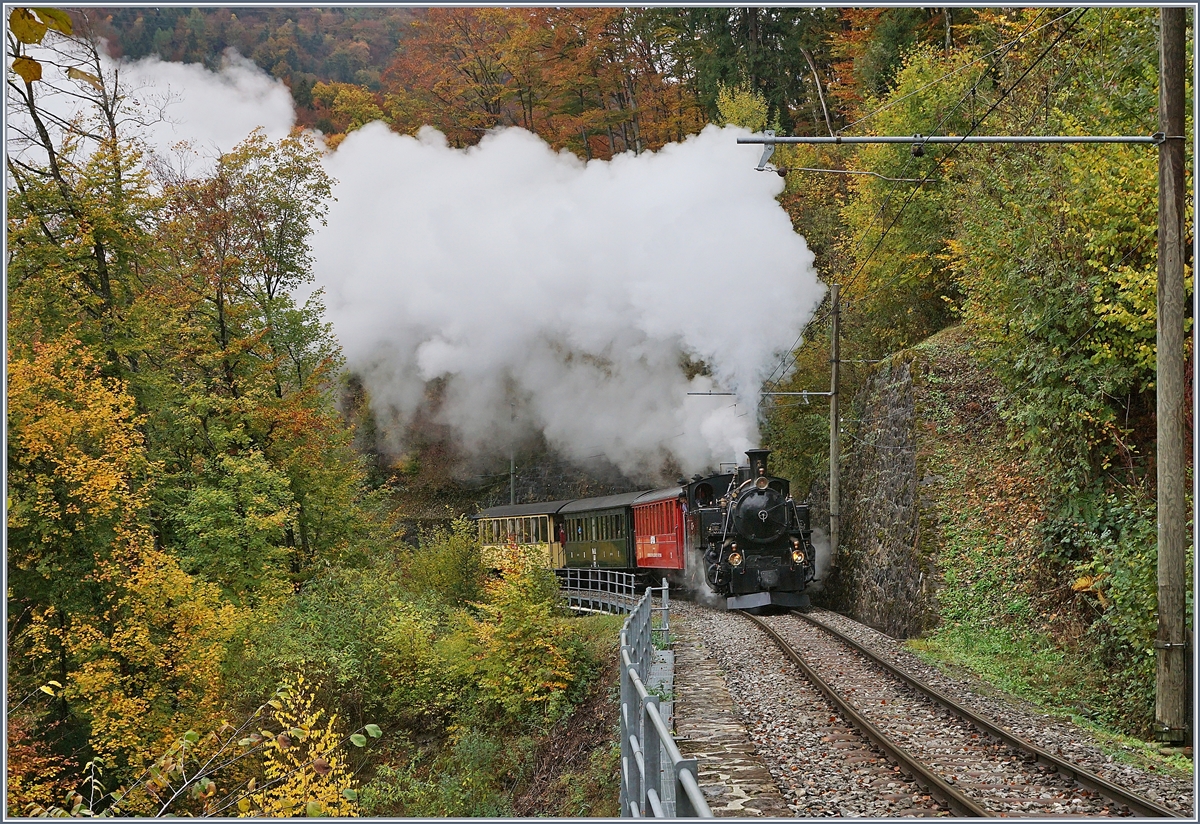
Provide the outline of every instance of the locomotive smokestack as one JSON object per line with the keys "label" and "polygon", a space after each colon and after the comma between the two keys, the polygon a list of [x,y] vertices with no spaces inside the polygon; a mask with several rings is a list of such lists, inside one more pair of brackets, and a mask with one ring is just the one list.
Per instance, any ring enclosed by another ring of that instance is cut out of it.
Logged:
{"label": "locomotive smokestack", "polygon": [[751,478],[755,478],[761,475],[767,474],[767,465],[768,457],[771,452],[769,449],[751,449],[746,452],[750,468],[750,474]]}

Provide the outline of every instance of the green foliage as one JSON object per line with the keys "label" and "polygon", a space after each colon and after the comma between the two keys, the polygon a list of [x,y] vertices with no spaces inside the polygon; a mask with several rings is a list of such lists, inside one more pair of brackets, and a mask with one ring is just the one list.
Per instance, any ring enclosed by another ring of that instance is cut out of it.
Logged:
{"label": "green foliage", "polygon": [[565,817],[619,817],[620,779],[620,745],[615,743],[609,747],[595,750],[590,754],[586,770],[581,774],[568,774],[559,779],[559,784],[568,784],[569,790],[566,804],[559,814]]}
{"label": "green foliage", "polygon": [[404,573],[400,578],[400,586],[415,599],[431,599],[437,603],[461,609],[478,600],[483,593],[484,571],[479,548],[477,526],[467,518],[459,518],[454,521],[448,530],[433,530],[422,536],[419,547],[404,559]]}
{"label": "green foliage", "polygon": [[[340,356],[317,295],[300,307],[290,292],[311,278],[310,236],[326,210],[331,186],[313,141],[297,136],[273,143],[257,132],[218,161],[215,172],[193,180],[156,168],[157,181],[121,124],[130,123],[132,99],[108,77],[72,71],[83,111],[60,131],[35,132],[8,168],[10,428],[10,644],[21,656],[9,673],[15,684],[44,683],[49,675],[66,686],[32,723],[42,732],[57,724],[55,754],[81,760],[96,752],[113,762],[102,780],[109,787],[132,778],[137,765],[189,726],[212,727],[235,686],[222,676],[239,672],[226,645],[274,622],[281,599],[316,570],[347,558],[376,527],[360,469],[330,393]],[[31,118],[42,117],[39,85],[9,86]],[[77,37],[70,47],[99,61],[94,43]]]}
{"label": "green foliage", "polygon": [[286,581],[286,551],[283,544],[285,533],[295,517],[296,508],[287,479],[271,466],[259,451],[251,450],[239,455],[219,455],[202,485],[191,490],[176,517],[188,570],[218,585],[231,601],[238,603],[245,599],[250,605],[260,599],[272,600],[284,594]]}
{"label": "green foliage", "polygon": [[742,126],[755,133],[762,132],[768,125],[768,104],[764,96],[746,84],[740,84],[732,87],[721,84],[718,87],[716,106],[718,111],[717,124]]}
{"label": "green foliage", "polygon": [[[957,164],[948,147],[927,146],[921,159],[894,145],[863,146],[854,156],[851,167],[885,177],[854,176],[842,215],[846,227],[842,249],[851,272],[844,280],[843,299],[854,307],[845,317],[846,348],[865,358],[879,357],[922,340],[952,322],[960,294],[947,262],[956,209],[961,200]],[[969,49],[947,58],[930,48],[919,48],[909,54],[896,78],[894,89],[885,99],[868,98],[865,105],[872,110],[892,103],[869,122],[871,131],[878,134],[963,134],[970,125],[970,109],[962,104],[975,77],[961,70],[941,82],[934,81],[945,73],[960,70],[975,58]],[[926,180],[925,184],[894,181]]]}
{"label": "green foliage", "polygon": [[471,729],[462,734],[427,764],[415,758],[399,768],[385,766],[380,768],[371,782],[364,786],[360,797],[364,814],[415,817],[491,817],[512,815],[510,789],[520,777],[531,753],[532,740],[526,736],[507,738],[478,729]]}
{"label": "green foliage", "polygon": [[710,118],[716,119],[721,88],[745,84],[769,106],[766,122],[776,122],[788,133],[808,133],[825,130],[821,106],[805,51],[821,72],[829,65],[830,32],[836,24],[836,12],[824,9],[756,8],[694,8],[646,13],[657,23],[659,30],[671,33],[670,48],[687,68],[688,79]]}
{"label": "green foliage", "polygon": [[564,711],[569,700],[579,694],[584,673],[594,664],[588,658],[586,649],[568,626],[571,619],[559,615],[557,583],[549,570],[530,565],[527,569],[510,571],[488,585],[488,600],[480,605],[481,616],[475,623],[474,630],[478,651],[472,663],[478,679],[481,699],[485,705],[514,720],[526,720],[538,713],[552,721]]}

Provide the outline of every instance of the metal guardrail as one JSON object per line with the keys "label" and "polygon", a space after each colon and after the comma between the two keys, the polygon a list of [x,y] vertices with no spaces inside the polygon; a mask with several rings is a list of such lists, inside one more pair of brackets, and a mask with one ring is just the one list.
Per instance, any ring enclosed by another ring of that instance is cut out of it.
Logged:
{"label": "metal guardrail", "polygon": [[588,568],[561,568],[555,570],[560,589],[568,607],[579,612],[601,612],[618,614],[631,613],[636,606],[638,596],[637,577],[634,573]]}
{"label": "metal guardrail", "polygon": [[[661,588],[647,588],[623,626],[620,636],[621,681],[620,686],[621,781],[620,804],[622,817],[690,817],[713,818],[712,813],[697,782],[697,760],[682,756],[659,710],[659,696],[648,692],[645,685],[654,654],[652,612],[663,610],[664,616],[660,630],[666,632],[669,626],[665,611],[669,608],[667,581]],[[653,608],[654,591],[662,591],[662,607]]]}

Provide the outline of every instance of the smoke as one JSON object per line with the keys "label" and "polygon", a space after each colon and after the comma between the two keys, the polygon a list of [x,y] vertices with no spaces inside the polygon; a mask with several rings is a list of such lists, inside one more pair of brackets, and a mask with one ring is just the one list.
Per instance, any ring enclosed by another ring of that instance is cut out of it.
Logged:
{"label": "smoke", "polygon": [[[290,90],[231,48],[222,55],[218,71],[210,71],[201,65],[168,62],[153,56],[136,61],[109,58],[101,48],[101,63],[106,77],[118,76],[127,106],[120,115],[125,133],[151,154],[175,164],[187,164],[187,172],[195,176],[211,170],[219,153],[230,151],[258,127],[272,140],[287,136],[295,124],[295,113]],[[86,64],[83,51],[69,43],[61,43],[55,48],[32,46],[29,52],[43,63],[43,80],[36,85],[38,105],[51,115],[46,124],[56,142],[63,140],[57,120],[68,121],[80,110],[87,117],[93,113],[81,105],[81,94],[95,93],[85,80],[68,78],[66,65]],[[21,152],[28,141],[21,136],[32,133],[32,122],[11,94],[7,111],[9,152]],[[85,155],[94,150],[95,144],[87,139],[79,146]],[[182,143],[188,144],[188,152],[178,151]]]}
{"label": "smoke", "polygon": [[815,550],[815,577],[808,589],[811,592],[819,592],[823,590],[827,576],[831,569],[832,560],[830,539],[827,531],[819,528],[812,528],[811,541]]}
{"label": "smoke", "polygon": [[706,578],[706,571],[708,564],[704,557],[704,552],[695,546],[685,550],[690,552],[685,564],[683,587],[690,597],[698,603],[716,609],[724,610],[726,606],[726,597],[718,594],[711,589]]}
{"label": "smoke", "polygon": [[[317,283],[325,288],[329,315],[350,364],[368,386],[375,414],[398,448],[400,435],[424,401],[427,381],[444,381],[439,420],[453,429],[466,452],[506,455],[510,444],[539,431],[553,448],[572,460],[605,457],[631,477],[654,477],[668,461],[688,473],[733,459],[757,443],[756,408],[760,385],[788,350],[825,292],[812,269],[813,255],[774,199],[783,185],[778,176],[754,173],[759,147],[735,144],[742,130],[714,128],[657,152],[586,163],[519,128],[490,133],[474,148],[455,150],[431,127],[407,138],[374,123],[348,136],[326,162],[338,182],[327,225],[314,239]],[[684,363],[704,363],[709,373],[687,378]],[[736,396],[688,396],[712,390],[731,390]]]}
{"label": "smoke", "polygon": [[165,154],[174,143],[186,141],[205,156],[214,156],[231,150],[256,128],[262,128],[270,139],[276,140],[288,135],[296,120],[292,97],[287,87],[264,73],[248,59],[229,48],[222,56],[219,70],[213,73],[200,65],[169,62],[153,57],[122,64],[122,75],[134,97],[149,111],[161,115],[139,130],[138,137],[158,154]]}
{"label": "smoke", "polygon": [[[740,130],[713,128],[656,152],[585,163],[569,153],[556,153],[532,133],[516,129],[494,132],[470,150],[449,149],[443,136],[427,127],[416,138],[396,135],[377,122],[349,135],[324,161],[338,183],[327,224],[314,237],[315,286],[325,290],[328,314],[352,369],[362,377],[390,452],[404,452],[404,432],[422,408],[455,433],[461,453],[498,456],[538,435],[570,461],[605,458],[632,479],[660,478],[666,467],[690,474],[733,459],[758,443],[757,404],[760,385],[788,352],[825,292],[812,269],[813,255],[775,200],[783,180],[753,170],[761,147],[736,145]],[[155,154],[199,167],[261,127],[271,139],[286,135],[296,121],[288,89],[230,50],[218,71],[160,60],[112,61],[149,121],[136,135]],[[426,407],[429,381],[441,379],[436,411]],[[179,141],[188,142],[201,158],[173,151]],[[707,391],[734,391],[736,396],[694,396]]]}

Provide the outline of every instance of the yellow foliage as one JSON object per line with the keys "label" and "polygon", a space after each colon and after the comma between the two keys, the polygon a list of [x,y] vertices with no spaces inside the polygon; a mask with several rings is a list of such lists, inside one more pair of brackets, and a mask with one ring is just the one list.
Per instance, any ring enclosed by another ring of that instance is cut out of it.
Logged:
{"label": "yellow foliage", "polygon": [[[124,537],[148,499],[139,481],[149,468],[134,411],[134,400],[119,381],[101,378],[94,357],[69,337],[43,344],[35,344],[32,352],[20,357],[9,351],[8,418],[10,447],[9,484],[13,491],[7,521],[10,530],[28,529],[39,545],[51,545],[95,529],[97,521],[122,521],[118,537]],[[18,543],[9,546],[9,563],[29,563],[41,555],[38,546]]]}
{"label": "yellow foliage", "polygon": [[557,598],[557,587],[552,572],[540,567],[538,553],[510,544],[499,556],[501,576],[486,584],[487,602],[478,605],[483,617],[473,622],[478,651],[475,656],[479,686],[486,699],[514,717],[563,693],[578,677],[572,658],[569,631],[553,613]]}
{"label": "yellow foliage", "polygon": [[329,817],[351,817],[357,815],[356,804],[346,796],[355,796],[354,779],[346,765],[342,746],[345,740],[338,730],[338,717],[336,713],[326,719],[324,709],[314,709],[315,695],[313,688],[301,674],[284,682],[274,716],[283,731],[267,739],[263,753],[264,780],[260,789],[238,803],[239,816],[270,817],[316,816]]}
{"label": "yellow foliage", "polygon": [[232,607],[221,603],[215,587],[196,581],[182,571],[175,559],[157,548],[145,519],[149,495],[148,474],[156,468],[146,457],[133,400],[120,381],[102,378],[93,356],[76,341],[66,338],[33,346],[32,351],[9,359],[9,558],[12,599],[27,606],[28,625],[10,644],[35,669],[51,669],[64,684],[63,699],[90,724],[90,743],[97,755],[120,764],[138,764],[190,726],[208,726],[219,704],[222,651],[238,617]]}

